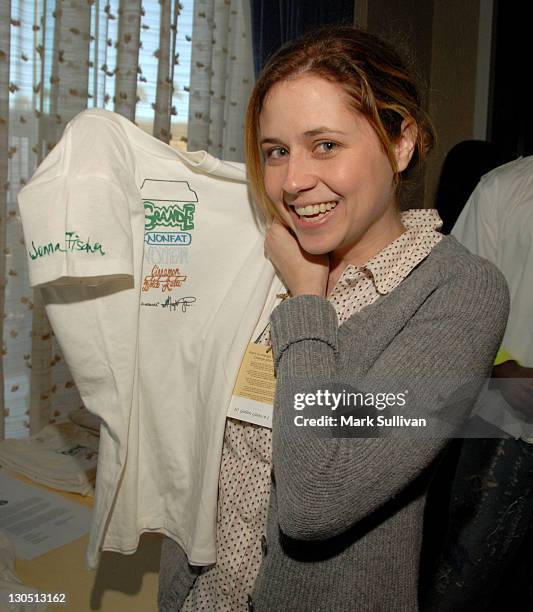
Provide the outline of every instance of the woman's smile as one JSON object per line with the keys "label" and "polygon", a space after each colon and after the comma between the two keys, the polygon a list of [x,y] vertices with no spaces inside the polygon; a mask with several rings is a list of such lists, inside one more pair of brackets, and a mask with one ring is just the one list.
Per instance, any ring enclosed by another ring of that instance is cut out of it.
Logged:
{"label": "woman's smile", "polygon": [[321,228],[335,218],[335,212],[340,203],[334,199],[326,202],[292,205],[285,204],[286,211],[287,209],[295,226],[305,231]]}

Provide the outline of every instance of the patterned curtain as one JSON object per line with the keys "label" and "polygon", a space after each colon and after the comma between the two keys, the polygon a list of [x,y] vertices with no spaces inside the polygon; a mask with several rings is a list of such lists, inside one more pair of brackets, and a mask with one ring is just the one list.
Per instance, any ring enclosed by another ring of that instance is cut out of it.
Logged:
{"label": "patterned curtain", "polygon": [[236,161],[243,161],[243,124],[246,106],[254,81],[249,0],[196,0],[194,10],[188,130],[189,150],[206,150],[220,158]]}
{"label": "patterned curtain", "polygon": [[[11,13],[10,2],[2,2],[0,6],[0,256],[2,264],[0,283],[0,327],[3,331],[5,314],[4,307],[5,301],[5,283],[6,260],[9,253],[6,240],[7,210],[6,203],[8,172],[8,142],[9,87],[10,41],[9,32]],[[0,436],[3,440],[5,430],[4,415],[8,415],[8,410],[5,406],[4,393],[0,393]],[[2,353],[3,357],[0,361],[0,382],[4,382],[4,357],[7,353],[4,346]]]}
{"label": "patterned curtain", "polygon": [[18,191],[28,180],[39,163],[59,139],[67,122],[83,109],[97,107],[113,110],[136,122],[141,128],[176,147],[186,148],[194,0],[141,0],[75,0],[1,0],[0,5],[0,186],[0,255],[1,259],[0,300],[3,352],[0,376],[4,392],[0,397],[0,437],[24,437],[39,430],[47,423],[66,419],[68,411],[79,407],[81,402],[46,317],[39,291],[32,291],[28,285],[25,248],[16,201]]}

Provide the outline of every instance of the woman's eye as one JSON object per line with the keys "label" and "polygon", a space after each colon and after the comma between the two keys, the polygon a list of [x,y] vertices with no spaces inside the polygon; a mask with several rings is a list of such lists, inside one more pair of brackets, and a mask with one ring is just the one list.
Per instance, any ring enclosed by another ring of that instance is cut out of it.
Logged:
{"label": "woman's eye", "polygon": [[277,147],[267,150],[265,154],[267,159],[280,159],[287,156],[288,155],[288,151],[286,148],[282,147]]}
{"label": "woman's eye", "polygon": [[338,147],[337,143],[330,141],[326,141],[324,142],[318,143],[316,149],[318,153],[330,153],[332,152]]}

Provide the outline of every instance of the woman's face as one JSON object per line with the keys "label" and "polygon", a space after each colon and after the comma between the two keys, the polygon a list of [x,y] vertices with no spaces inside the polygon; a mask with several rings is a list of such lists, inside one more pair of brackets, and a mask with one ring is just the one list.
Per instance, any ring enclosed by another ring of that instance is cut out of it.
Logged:
{"label": "woman's face", "polygon": [[[294,232],[302,248],[312,254],[336,253],[355,263],[362,263],[399,235],[398,230],[401,226],[394,199],[393,170],[374,130],[363,115],[349,108],[349,99],[339,85],[314,75],[303,75],[297,78],[277,83],[267,94],[260,117],[260,141],[265,160],[264,167],[264,180],[267,193],[283,220]],[[409,162],[414,144],[409,134],[414,130],[405,129],[395,148],[399,170],[403,170]]]}

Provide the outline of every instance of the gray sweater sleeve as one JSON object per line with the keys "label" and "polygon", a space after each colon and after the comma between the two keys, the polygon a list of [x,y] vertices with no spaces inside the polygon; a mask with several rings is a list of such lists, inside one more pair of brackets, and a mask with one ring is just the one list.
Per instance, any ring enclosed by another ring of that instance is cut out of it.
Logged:
{"label": "gray sweater sleeve", "polygon": [[[454,382],[445,388],[450,395],[463,385],[476,384],[489,375],[494,357],[504,332],[509,306],[508,290],[502,274],[481,259],[472,259],[448,274],[372,363],[363,378],[345,379],[350,368],[339,351],[339,333],[335,310],[326,299],[315,296],[299,296],[283,302],[272,312],[272,341],[277,374],[277,385],[273,433],[273,451],[279,524],[282,531],[292,538],[307,540],[325,539],[340,534],[387,502],[416,478],[434,459],[445,443],[445,438],[410,439],[400,438],[351,439],[347,438],[326,439],[311,435],[295,436],[292,421],[295,414],[288,389],[292,380],[300,380],[309,388],[323,388],[324,381],[338,380],[341,372],[346,383],[356,388],[364,387],[366,380],[407,380],[429,412],[438,410],[445,400],[431,381],[446,379]],[[353,335],[363,341],[372,334],[371,324],[368,329]],[[342,325],[349,327],[358,324],[358,317],[353,317]]]}

